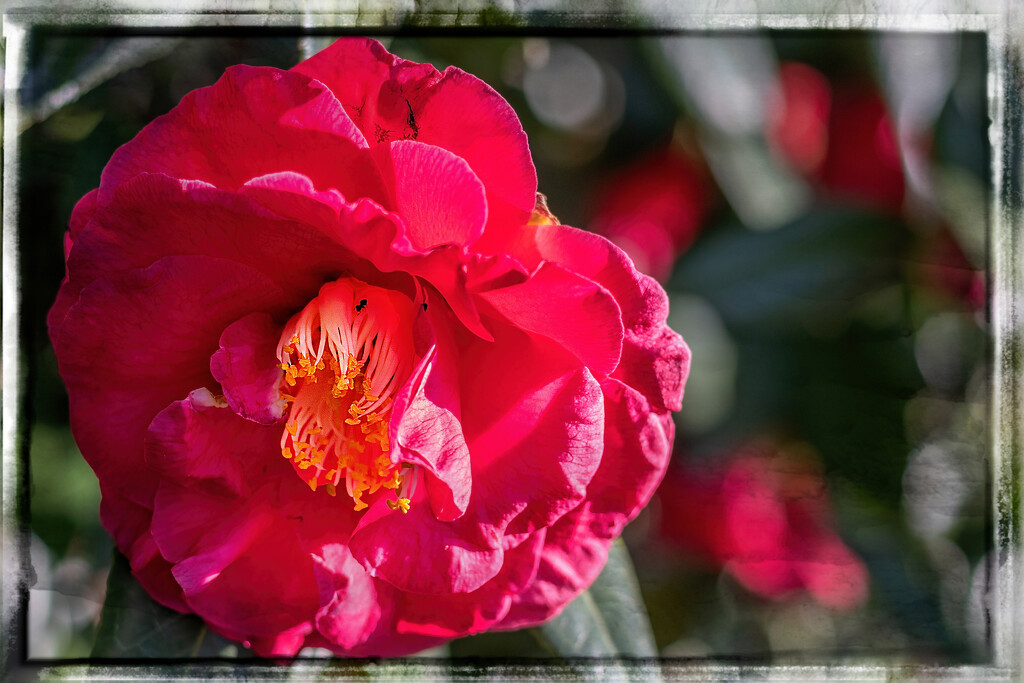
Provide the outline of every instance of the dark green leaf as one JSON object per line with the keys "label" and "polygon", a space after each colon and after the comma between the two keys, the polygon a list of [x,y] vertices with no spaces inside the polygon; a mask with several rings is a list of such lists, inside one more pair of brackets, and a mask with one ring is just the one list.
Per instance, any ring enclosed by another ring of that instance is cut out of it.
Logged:
{"label": "dark green leaf", "polygon": [[194,615],[180,613],[159,604],[152,599],[132,575],[129,562],[121,553],[115,551],[113,564],[108,578],[107,595],[101,615],[97,638],[92,653],[93,658],[125,658],[140,659],[149,658],[172,659],[200,657],[233,656],[238,648],[219,636],[208,631],[203,621]]}
{"label": "dark green leaf", "polygon": [[[612,547],[608,563],[592,587],[573,600],[559,615],[534,630],[543,646],[559,656],[580,661],[576,663],[598,678],[642,680],[661,680],[657,669],[634,667],[613,658],[655,656],[655,647],[647,614],[639,594],[639,587],[628,552],[619,539]],[[598,662],[585,660],[598,657]]]}
{"label": "dark green leaf", "polygon": [[589,591],[604,621],[608,634],[620,655],[630,657],[657,657],[657,651],[651,627],[629,552],[620,537],[611,547],[607,564]]}
{"label": "dark green leaf", "polygon": [[714,231],[681,258],[673,275],[672,287],[699,294],[711,302],[733,331],[757,331],[775,336],[806,332],[809,326],[826,330],[849,318],[858,298],[896,282],[907,232],[906,227],[891,218],[866,212],[833,208],[817,210],[774,230],[757,232],[742,228]]}
{"label": "dark green leaf", "polygon": [[560,614],[542,625],[538,629],[542,642],[549,646],[552,651],[563,657],[613,657],[619,654],[597,605],[589,591],[585,591],[566,606]]}

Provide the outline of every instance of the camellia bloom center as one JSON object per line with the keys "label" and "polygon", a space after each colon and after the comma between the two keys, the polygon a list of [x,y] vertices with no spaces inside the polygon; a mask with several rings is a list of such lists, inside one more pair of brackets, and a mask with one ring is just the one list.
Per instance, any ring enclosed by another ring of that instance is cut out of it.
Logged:
{"label": "camellia bloom center", "polygon": [[411,326],[415,305],[402,293],[375,287],[349,277],[324,285],[317,296],[285,325],[276,353],[284,372],[279,394],[289,405],[281,442],[282,454],[314,492],[321,485],[333,496],[342,483],[359,511],[369,506],[363,498],[383,488],[397,491],[397,501],[387,501],[392,508],[408,511],[412,476],[391,460],[388,430],[393,393],[404,384],[415,362]]}

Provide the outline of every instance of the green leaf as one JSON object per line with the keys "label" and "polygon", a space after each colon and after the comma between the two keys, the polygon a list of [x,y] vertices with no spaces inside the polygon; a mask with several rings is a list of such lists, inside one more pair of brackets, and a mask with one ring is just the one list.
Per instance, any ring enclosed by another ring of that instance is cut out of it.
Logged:
{"label": "green leaf", "polygon": [[657,657],[658,653],[648,615],[629,553],[620,537],[615,541],[610,549],[608,561],[601,573],[589,590],[595,604],[602,617],[607,631],[619,655],[630,657]]}
{"label": "green leaf", "polygon": [[566,606],[561,613],[538,628],[542,641],[555,653],[564,657],[614,657],[618,655],[618,651],[595,601],[588,589]]}
{"label": "green leaf", "polygon": [[575,663],[600,678],[660,681],[661,677],[657,668],[631,666],[620,658],[653,657],[657,655],[651,629],[631,560],[620,538],[612,545],[608,562],[593,585],[568,604],[559,615],[532,631],[544,647],[563,658],[578,660],[583,658],[596,660]]}
{"label": "green leaf", "polygon": [[887,216],[845,208],[832,207],[818,209],[774,230],[758,232],[740,228],[711,231],[677,262],[670,288],[699,294],[709,300],[732,330],[774,336],[805,333],[808,325],[817,329],[825,321],[849,321],[859,298],[898,282],[905,244],[909,234],[906,226]]}
{"label": "green leaf", "polygon": [[91,654],[92,658],[172,659],[202,657],[235,656],[239,648],[223,638],[209,632],[201,619],[194,615],[179,613],[154,601],[132,575],[129,562],[123,555],[115,550],[113,564],[108,578],[106,599],[101,614],[96,641]]}

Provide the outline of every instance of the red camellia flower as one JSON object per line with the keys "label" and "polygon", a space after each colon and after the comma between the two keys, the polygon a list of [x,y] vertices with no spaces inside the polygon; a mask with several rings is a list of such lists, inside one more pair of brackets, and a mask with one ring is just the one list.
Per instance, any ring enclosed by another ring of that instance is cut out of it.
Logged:
{"label": "red camellia flower", "polygon": [[711,184],[700,165],[676,149],[670,147],[638,161],[616,173],[605,182],[595,206],[591,227],[596,232],[607,237],[630,256],[638,270],[664,283],[670,276],[674,262],[692,243],[710,206]]}
{"label": "red camellia flower", "polygon": [[115,152],[94,189],[74,209],[66,242],[67,274],[47,322],[69,395],[72,429],[102,488],[101,517],[141,583],[161,604],[200,615],[213,629],[266,655],[289,655],[308,645],[354,655],[399,655],[489,628],[513,629],[549,619],[596,577],[612,540],[648,500],[664,472],[690,358],[683,340],[666,326],[667,296],[653,280],[636,272],[622,252],[601,237],[558,224],[544,211],[536,211],[536,176],[524,132],[509,105],[486,84],[454,67],[443,71],[399,59],[371,40],[344,39],[291,70],[234,66],[213,86],[197,90]]}
{"label": "red camellia flower", "polygon": [[701,472],[694,468],[671,470],[656,494],[661,506],[660,530],[663,537],[725,569],[750,591],[771,599],[784,599],[804,589],[821,605],[836,609],[850,609],[867,598],[867,569],[831,528],[828,496],[824,481],[814,462],[761,446],[750,446],[737,453],[721,471]]}

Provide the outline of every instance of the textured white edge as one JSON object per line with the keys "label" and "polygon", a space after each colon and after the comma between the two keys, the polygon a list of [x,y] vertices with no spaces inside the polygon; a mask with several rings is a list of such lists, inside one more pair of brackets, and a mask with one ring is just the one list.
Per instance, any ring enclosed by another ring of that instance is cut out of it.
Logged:
{"label": "textured white edge", "polygon": [[[672,680],[871,681],[909,680],[1024,681],[1024,573],[1021,566],[1021,521],[1009,504],[1014,492],[1024,502],[1024,392],[1021,307],[1024,303],[1024,239],[1021,213],[1011,200],[1021,201],[1022,188],[1009,186],[1007,163],[1022,163],[1006,146],[1024,138],[1024,130],[1007,136],[1006,96],[1009,60],[1021,57],[1024,21],[1011,0],[926,0],[901,6],[883,0],[837,3],[827,15],[812,0],[789,1],[785,12],[773,12],[755,0],[712,0],[684,3],[643,3],[655,27],[665,30],[787,28],[815,28],[937,32],[982,31],[988,35],[988,86],[993,193],[989,229],[992,334],[991,439],[992,502],[997,565],[993,572],[995,598],[988,613],[992,621],[993,665],[943,667],[890,665],[751,666],[693,661],[631,662],[634,675],[660,672]],[[10,626],[21,627],[17,595],[25,575],[14,513],[17,503],[20,468],[17,446],[22,392],[18,341],[20,302],[17,220],[18,88],[25,61],[25,28],[34,24],[188,29],[197,25],[235,27],[397,27],[404,12],[432,4],[429,0],[382,1],[330,0],[291,1],[180,0],[166,13],[147,0],[88,0],[69,5],[41,0],[9,0],[3,15],[3,34],[6,40],[3,193],[3,410],[2,525],[3,533],[2,642],[10,644]],[[174,667],[57,665],[19,669],[18,673],[64,680],[225,680],[237,678],[323,680],[326,673],[320,665],[298,662],[289,670],[250,664],[187,665]],[[374,665],[374,680],[448,680],[466,665],[407,660]],[[629,15],[621,11],[593,11],[581,0],[580,6],[546,13],[550,20],[592,26]],[[429,14],[458,16],[458,23],[473,24],[472,12],[489,4],[475,0],[459,0]],[[511,665],[497,665],[487,672],[497,678],[537,678],[541,668]],[[332,679],[366,679],[363,671],[341,669],[328,676]],[[514,13],[525,17],[533,1],[514,0]],[[4,644],[3,668],[12,673],[21,662],[10,660]],[[1024,120],[1019,113],[1009,121]],[[550,678],[561,678],[556,668]]]}
{"label": "textured white edge", "polygon": [[18,117],[17,88],[24,66],[24,26],[5,20],[3,28],[5,62],[4,69],[3,191],[2,271],[2,468],[0,476],[0,500],[2,504],[0,567],[3,584],[0,593],[0,608],[2,615],[0,626],[0,666],[7,663],[8,658],[20,657],[20,653],[12,651],[23,639],[11,635],[20,627],[25,605],[21,603],[20,591],[26,570],[22,563],[27,559],[27,538],[22,537],[17,516],[21,467],[18,438],[21,427],[21,407],[24,388],[22,381],[19,335],[20,303],[19,242],[17,232],[17,196],[16,187],[18,178],[17,125]]}
{"label": "textured white edge", "polygon": [[992,646],[995,663],[1013,669],[1018,677],[1024,677],[1024,573],[1021,560],[1022,509],[1013,510],[1013,499],[1024,504],[1024,393],[1024,386],[1021,306],[1024,302],[1024,241],[1021,234],[1021,187],[1011,187],[1011,177],[1020,182],[1022,150],[1012,148],[1024,141],[1020,93],[1012,87],[1021,85],[1022,38],[1019,9],[1010,4],[1005,23],[994,25],[989,35],[989,72],[988,85],[993,194],[990,210],[989,244],[991,297],[989,301],[991,330],[990,445],[994,534],[993,598],[989,603],[993,629]]}

